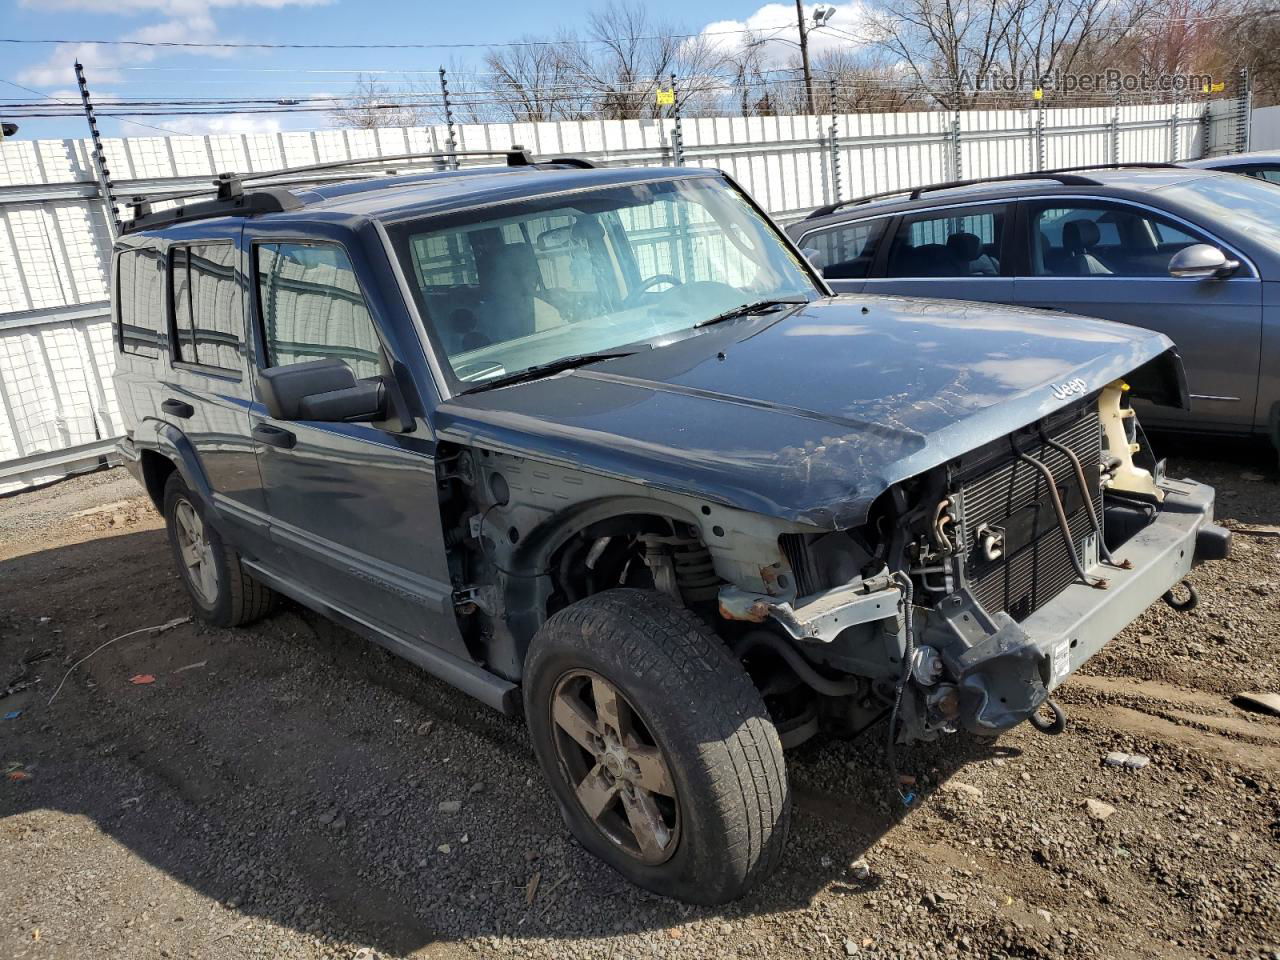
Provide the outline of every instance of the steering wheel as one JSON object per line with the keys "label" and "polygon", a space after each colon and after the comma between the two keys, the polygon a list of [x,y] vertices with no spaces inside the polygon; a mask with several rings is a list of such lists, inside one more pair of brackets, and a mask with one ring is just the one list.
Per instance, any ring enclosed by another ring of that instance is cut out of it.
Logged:
{"label": "steering wheel", "polygon": [[684,282],[670,274],[658,274],[641,281],[640,285],[623,299],[621,306],[628,308],[634,306],[641,296],[649,291],[651,287],[664,283],[674,286],[681,286]]}

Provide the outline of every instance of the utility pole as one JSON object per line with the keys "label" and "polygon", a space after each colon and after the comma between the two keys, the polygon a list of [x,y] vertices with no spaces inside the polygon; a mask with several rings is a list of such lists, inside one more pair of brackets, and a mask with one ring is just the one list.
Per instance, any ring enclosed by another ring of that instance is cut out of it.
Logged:
{"label": "utility pole", "polygon": [[803,5],[803,0],[796,0],[797,22],[799,33],[799,43],[801,54],[806,95],[807,111],[810,116],[815,114],[815,104],[808,48],[808,34]]}

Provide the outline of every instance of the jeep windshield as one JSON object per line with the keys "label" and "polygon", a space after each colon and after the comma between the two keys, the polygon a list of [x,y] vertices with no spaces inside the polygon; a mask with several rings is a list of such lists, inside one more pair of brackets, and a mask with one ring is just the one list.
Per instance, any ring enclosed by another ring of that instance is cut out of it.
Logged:
{"label": "jeep windshield", "polygon": [[700,326],[771,312],[823,295],[808,273],[765,220],[725,180],[699,177],[611,187],[523,199],[475,211],[408,221],[389,228],[392,241],[424,319],[461,391],[500,384],[606,359],[696,333]]}

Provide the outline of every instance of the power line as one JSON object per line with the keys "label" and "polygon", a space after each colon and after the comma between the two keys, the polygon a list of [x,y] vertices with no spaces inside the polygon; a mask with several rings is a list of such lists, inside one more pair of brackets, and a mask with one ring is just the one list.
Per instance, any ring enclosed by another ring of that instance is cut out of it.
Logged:
{"label": "power line", "polygon": [[341,49],[364,50],[405,50],[514,48],[594,44],[611,44],[646,41],[695,39],[701,37],[739,35],[756,32],[749,28],[721,31],[709,31],[690,34],[667,34],[640,36],[589,38],[573,38],[538,40],[534,39],[500,42],[412,43],[281,43],[214,41],[206,42],[176,41],[151,41],[116,39],[0,38],[0,43],[36,45],[92,45],[190,49],[281,49],[330,50]]}
{"label": "power line", "polygon": [[[11,80],[0,77],[0,81],[39,97],[67,106],[79,108],[79,106],[63,99],[50,95],[28,87]],[[142,127],[173,135],[184,136],[180,132],[171,129],[129,119],[121,118],[126,122]],[[64,114],[51,114],[47,116],[75,116],[74,112]]]}

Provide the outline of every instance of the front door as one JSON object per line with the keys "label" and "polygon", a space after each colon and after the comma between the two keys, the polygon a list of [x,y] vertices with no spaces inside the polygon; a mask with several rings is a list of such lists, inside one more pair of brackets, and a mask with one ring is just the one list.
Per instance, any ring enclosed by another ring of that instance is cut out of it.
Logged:
{"label": "front door", "polygon": [[[456,622],[441,526],[435,472],[435,443],[421,417],[407,433],[399,420],[376,423],[339,423],[274,420],[257,401],[250,411],[273,537],[289,565],[289,576],[299,590],[376,630],[414,644],[433,644],[462,657],[466,654]],[[373,283],[341,243],[260,238],[251,245],[257,320],[261,341],[257,363],[264,368],[333,357],[345,361],[359,378],[389,376],[394,359],[380,330],[386,323],[363,293]]]}
{"label": "front door", "polygon": [[1172,338],[1184,363],[1191,400],[1190,412],[1145,405],[1140,413],[1144,425],[1171,428],[1184,426],[1246,433],[1253,428],[1262,327],[1262,285],[1246,263],[1227,279],[1173,278],[1168,273],[1169,260],[1179,250],[1195,243],[1217,243],[1191,226],[1141,207],[1111,201],[1057,199],[1025,203],[1030,268],[1014,282],[1017,303],[1093,316],[1157,330]]}

